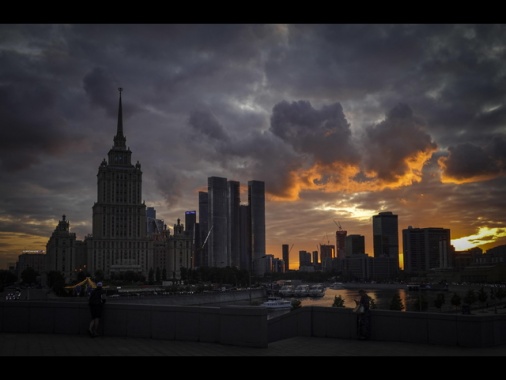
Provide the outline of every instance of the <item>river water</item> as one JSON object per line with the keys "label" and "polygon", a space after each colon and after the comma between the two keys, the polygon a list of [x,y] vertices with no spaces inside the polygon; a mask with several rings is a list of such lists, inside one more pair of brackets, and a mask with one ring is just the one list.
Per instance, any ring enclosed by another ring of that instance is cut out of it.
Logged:
{"label": "river water", "polygon": [[[451,299],[455,292],[461,297],[461,303],[470,287],[458,286],[450,286],[447,291],[425,290],[426,291],[414,290],[407,290],[404,285],[393,285],[380,286],[380,285],[368,287],[365,285],[362,287],[373,300],[377,309],[389,310],[391,301],[395,294],[399,295],[404,307],[403,311],[416,311],[417,301],[420,297],[425,297],[428,307],[427,311],[436,312],[450,312],[456,309],[451,303]],[[358,291],[361,287],[357,286],[356,288],[334,289],[327,288],[324,296],[319,298],[314,298],[308,297],[300,298],[301,306],[325,306],[332,307],[335,297],[341,297],[344,301],[344,308],[354,308],[355,304],[354,300],[359,298]],[[441,309],[436,308],[434,302],[438,294],[444,294],[444,302]],[[488,289],[486,289],[488,294],[490,294]],[[479,290],[476,287],[475,291]]]}

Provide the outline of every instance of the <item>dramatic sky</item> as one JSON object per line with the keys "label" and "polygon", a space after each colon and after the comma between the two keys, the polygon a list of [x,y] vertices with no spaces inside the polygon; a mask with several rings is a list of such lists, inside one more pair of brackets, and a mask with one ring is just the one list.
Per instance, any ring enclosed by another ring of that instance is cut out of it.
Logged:
{"label": "dramatic sky", "polygon": [[506,243],[506,65],[506,25],[402,24],[287,24],[97,24],[1,24],[0,37],[0,269],[16,261],[23,250],[43,250],[64,213],[79,240],[92,232],[92,207],[97,198],[97,172],[112,145],[117,126],[118,87],[122,87],[124,131],[134,162],[140,161],[143,173],[143,199],[171,229],[187,210],[198,210],[198,191],[207,191],[207,178],[215,175],[242,183],[241,202],[247,203],[247,181],[260,180],[266,184],[266,253],[281,257],[282,243],[291,245],[290,268],[297,269],[299,250],[316,251],[319,244],[335,244],[335,232],[340,226],[351,234],[365,235],[367,253],[372,255],[372,216],[384,210],[398,214],[399,233],[408,226],[449,228],[455,249],[462,250],[477,246],[485,250]]}

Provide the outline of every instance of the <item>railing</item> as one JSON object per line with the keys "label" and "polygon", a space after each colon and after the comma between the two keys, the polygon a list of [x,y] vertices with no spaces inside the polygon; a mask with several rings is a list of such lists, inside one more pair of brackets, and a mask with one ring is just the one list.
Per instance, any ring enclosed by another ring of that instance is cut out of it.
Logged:
{"label": "railing", "polygon": [[[271,342],[296,336],[356,339],[356,318],[351,309],[315,306],[303,307],[270,319],[266,308],[251,306],[196,306],[122,303],[118,301],[107,303],[101,325],[102,333],[109,336],[137,337],[157,339],[205,342],[254,347],[266,347]],[[371,340],[476,347],[488,347],[506,344],[506,314],[470,315],[442,313],[371,310]],[[0,332],[25,333],[87,334],[90,317],[87,302],[45,301],[22,301],[0,301]]]}

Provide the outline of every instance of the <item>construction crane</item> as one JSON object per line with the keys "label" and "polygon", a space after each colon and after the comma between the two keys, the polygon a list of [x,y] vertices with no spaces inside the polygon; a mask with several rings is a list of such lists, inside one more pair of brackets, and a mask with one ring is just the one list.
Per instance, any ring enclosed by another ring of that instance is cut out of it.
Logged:
{"label": "construction crane", "polygon": [[203,251],[208,240],[214,225],[212,225],[208,232],[206,237],[203,243],[200,247],[197,247],[195,244],[195,230],[193,231],[194,233],[193,239],[194,251],[193,256],[191,259],[191,264],[192,270],[194,267],[194,261],[196,256],[201,254]]}
{"label": "construction crane", "polygon": [[203,250],[206,244],[209,237],[214,226],[215,225],[212,225],[200,249]]}
{"label": "construction crane", "polygon": [[338,226],[339,231],[342,231],[343,230],[339,222],[336,222],[334,219],[334,223]]}

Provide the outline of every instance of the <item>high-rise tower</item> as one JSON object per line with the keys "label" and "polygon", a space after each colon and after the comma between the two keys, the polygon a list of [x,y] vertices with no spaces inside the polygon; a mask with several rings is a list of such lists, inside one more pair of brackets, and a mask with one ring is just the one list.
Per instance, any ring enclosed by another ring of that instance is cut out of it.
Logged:
{"label": "high-rise tower", "polygon": [[256,265],[255,263],[260,261],[266,254],[266,240],[265,217],[265,185],[264,181],[252,180],[248,182],[248,202],[250,209],[252,254],[253,268],[255,275],[264,275],[264,270],[262,264]]}
{"label": "high-rise tower", "polygon": [[208,263],[210,267],[225,267],[230,265],[230,259],[228,251],[228,192],[227,179],[220,177],[208,177],[208,199],[209,203],[208,216],[209,233],[208,243]]}
{"label": "high-rise tower", "polygon": [[402,230],[403,242],[404,270],[409,273],[414,274],[426,273],[431,270],[446,269],[450,267],[451,244],[450,229],[442,228],[414,228],[410,226]]}
{"label": "high-rise tower", "polygon": [[289,255],[290,251],[289,246],[288,244],[283,244],[282,247],[282,258],[284,262],[284,267],[285,265],[284,271],[287,272],[289,271]]}
{"label": "high-rise tower", "polygon": [[346,243],[347,231],[342,229],[341,225],[339,223],[338,225],[338,229],[336,232],[336,257],[341,260],[345,258],[346,256]]}
{"label": "high-rise tower", "polygon": [[88,271],[92,275],[101,270],[107,279],[113,273],[131,271],[147,276],[152,264],[152,248],[147,235],[147,226],[146,206],[142,201],[142,174],[140,162],[132,166],[130,149],[126,147],[126,139],[123,133],[122,106],[121,88],[120,87],[117,127],[114,143],[108,154],[108,160],[104,159],[100,165],[97,176],[97,201],[93,206],[92,229],[93,233],[88,242]]}
{"label": "high-rise tower", "polygon": [[230,180],[228,183],[228,253],[230,260],[229,265],[236,268],[240,267],[241,238],[240,231],[241,233],[240,222],[241,217],[240,204],[240,182]]}
{"label": "high-rise tower", "polygon": [[198,215],[199,221],[199,236],[198,243],[195,248],[195,257],[194,264],[196,268],[209,266],[208,259],[207,239],[209,234],[208,205],[209,205],[207,192],[199,191],[198,195],[199,211]]}
{"label": "high-rise tower", "polygon": [[386,212],[381,212],[378,214],[373,216],[373,251],[375,259],[381,259],[383,258],[388,259],[389,264],[388,267],[388,276],[394,275],[399,268],[399,249],[398,226],[398,216],[388,211]]}

